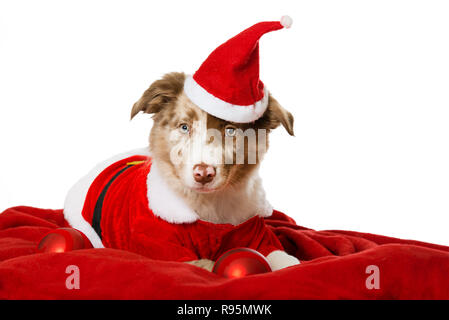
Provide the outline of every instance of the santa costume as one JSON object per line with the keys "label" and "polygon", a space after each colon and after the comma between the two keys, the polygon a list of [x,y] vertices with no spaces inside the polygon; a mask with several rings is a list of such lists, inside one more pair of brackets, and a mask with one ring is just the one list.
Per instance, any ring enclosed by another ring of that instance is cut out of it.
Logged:
{"label": "santa costume", "polygon": [[[90,240],[95,247],[106,247],[132,251],[158,260],[187,261],[202,259],[216,260],[224,252],[237,247],[246,247],[255,249],[266,257],[284,249],[272,231],[265,226],[264,217],[271,215],[272,209],[256,212],[254,217],[238,225],[212,223],[200,220],[197,215],[165,182],[163,177],[147,148],[118,156],[99,165],[75,185],[69,193],[64,208],[64,215],[71,226],[83,232]],[[281,21],[261,22],[243,31],[214,50],[194,74],[186,78],[184,92],[196,105],[213,116],[229,121],[241,123],[253,122],[263,115],[268,105],[268,96],[266,88],[259,78],[259,40],[263,34],[290,26],[292,21],[289,17],[283,17]]]}

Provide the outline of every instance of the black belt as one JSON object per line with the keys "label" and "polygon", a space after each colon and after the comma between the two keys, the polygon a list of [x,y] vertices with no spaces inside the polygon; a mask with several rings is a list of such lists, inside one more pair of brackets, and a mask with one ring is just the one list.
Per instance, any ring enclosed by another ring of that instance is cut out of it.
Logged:
{"label": "black belt", "polygon": [[145,161],[133,161],[135,162],[130,162],[126,164],[126,166],[116,173],[108,182],[103,189],[98,198],[95,205],[92,221],[92,226],[95,231],[98,235],[101,240],[102,238],[102,234],[100,222],[101,222],[102,210],[103,204],[107,191],[114,180],[121,174],[131,167],[137,164],[143,163]]}

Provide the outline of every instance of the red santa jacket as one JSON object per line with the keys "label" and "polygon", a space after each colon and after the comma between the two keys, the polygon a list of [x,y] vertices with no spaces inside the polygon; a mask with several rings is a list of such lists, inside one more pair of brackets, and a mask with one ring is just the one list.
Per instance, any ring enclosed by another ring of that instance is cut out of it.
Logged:
{"label": "red santa jacket", "polygon": [[223,224],[215,224],[197,219],[193,215],[184,219],[182,223],[170,221],[176,220],[176,203],[161,203],[172,210],[172,215],[168,212],[156,214],[152,209],[152,202],[164,202],[158,195],[165,190],[153,190],[150,181],[152,163],[151,157],[136,155],[116,162],[104,169],[94,180],[90,186],[85,199],[82,213],[83,219],[89,223],[98,235],[105,247],[127,250],[159,260],[184,261],[203,259],[215,260],[227,250],[238,247],[248,247],[256,250],[266,256],[274,250],[283,250],[282,246],[272,231],[267,228],[262,217],[256,216],[239,225]]}

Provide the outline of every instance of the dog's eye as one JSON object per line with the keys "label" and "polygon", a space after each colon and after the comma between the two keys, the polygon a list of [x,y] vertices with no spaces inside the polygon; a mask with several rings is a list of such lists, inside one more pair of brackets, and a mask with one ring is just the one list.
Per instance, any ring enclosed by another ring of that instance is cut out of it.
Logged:
{"label": "dog's eye", "polygon": [[180,125],[179,128],[182,133],[189,133],[189,126],[186,124],[184,123]]}
{"label": "dog's eye", "polygon": [[236,129],[233,127],[230,126],[225,128],[225,132],[226,136],[232,137],[235,136],[236,132]]}

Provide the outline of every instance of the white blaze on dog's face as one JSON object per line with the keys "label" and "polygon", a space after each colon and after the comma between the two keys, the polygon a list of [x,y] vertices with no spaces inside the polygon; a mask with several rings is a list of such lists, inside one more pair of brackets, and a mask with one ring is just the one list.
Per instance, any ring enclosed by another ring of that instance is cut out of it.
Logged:
{"label": "white blaze on dog's face", "polygon": [[195,105],[182,93],[179,97],[174,108],[176,111],[172,118],[165,127],[157,129],[169,134],[170,161],[175,168],[179,178],[185,186],[200,192],[211,192],[221,189],[227,182],[227,175],[224,174],[223,163],[223,147],[221,142],[222,134],[217,128],[208,128],[208,114],[200,109]]}
{"label": "white blaze on dog's face", "polygon": [[202,110],[187,98],[183,91],[185,75],[181,73],[169,73],[164,78],[153,83],[138,102],[133,107],[131,117],[141,111],[154,114],[154,123],[150,136],[150,146],[152,155],[167,176],[180,182],[184,187],[200,193],[212,193],[243,182],[257,166],[268,147],[268,132],[281,124],[293,135],[293,118],[290,113],[285,110],[270,96],[267,110],[263,116],[253,123],[243,124],[232,123],[214,117]]}

